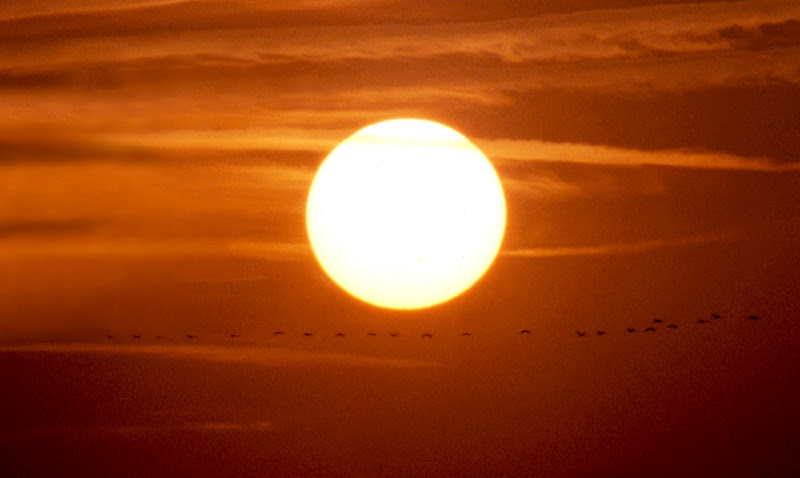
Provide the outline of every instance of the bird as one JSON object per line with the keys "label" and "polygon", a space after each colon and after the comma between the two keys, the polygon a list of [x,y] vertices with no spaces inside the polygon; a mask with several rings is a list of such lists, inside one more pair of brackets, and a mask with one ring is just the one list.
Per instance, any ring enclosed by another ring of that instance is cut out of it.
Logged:
{"label": "bird", "polygon": [[342,333],[338,333],[334,336],[336,337],[339,338],[343,338],[346,336]]}
{"label": "bird", "polygon": [[656,323],[662,323],[665,322],[661,319],[654,319],[653,322]]}
{"label": "bird", "polygon": [[699,318],[698,323],[703,324],[707,323],[710,321],[708,320],[700,319]]}
{"label": "bird", "polygon": [[527,329],[524,329],[520,331],[519,334],[531,334],[531,331]]}
{"label": "bird", "polygon": [[313,336],[313,333],[309,332],[305,332],[303,335],[305,336],[303,337],[309,337]]}
{"label": "bird", "polygon": [[376,336],[376,333],[374,332],[370,332],[366,335],[371,336]]}
{"label": "bird", "polygon": [[652,327],[649,327],[643,330],[646,332],[656,332],[656,328]]}
{"label": "bird", "polygon": [[588,332],[581,332],[576,330],[576,335],[577,333],[578,337],[584,337],[586,336]]}
{"label": "bird", "polygon": [[106,335],[106,338],[108,339],[112,339],[115,337],[111,335]]}
{"label": "bird", "polygon": [[230,334],[229,337],[232,338],[238,338],[241,337],[237,334]]}
{"label": "bird", "polygon": [[470,332],[464,332],[460,334],[460,336],[464,336],[469,337],[472,335]]}
{"label": "bird", "polygon": [[389,333],[392,338],[395,338],[399,336],[399,333],[390,333],[392,332]]}
{"label": "bird", "polygon": [[750,320],[758,320],[759,318],[759,316],[751,315],[747,318]]}
{"label": "bird", "polygon": [[626,329],[628,333],[633,333],[637,331],[635,328],[628,328]]}
{"label": "bird", "polygon": [[191,339],[193,339],[197,337],[195,336],[196,335],[186,334],[186,338]]}
{"label": "bird", "polygon": [[279,330],[274,332],[273,331],[272,335],[284,335],[284,332]]}
{"label": "bird", "polygon": [[132,338],[136,339],[140,339],[143,338],[139,335],[133,335]]}
{"label": "bird", "polygon": [[154,339],[160,340],[166,338],[163,336],[158,335],[154,337],[156,338]]}
{"label": "bird", "polygon": [[601,336],[606,334],[606,331],[600,330],[599,329],[596,333],[596,335]]}
{"label": "bird", "polygon": [[676,329],[679,327],[675,324],[669,324],[667,327],[667,328]]}
{"label": "bird", "polygon": [[431,338],[432,340],[432,334],[428,333],[425,333],[421,335],[421,338]]}
{"label": "bird", "polygon": [[719,319],[722,317],[719,314],[713,313],[712,312],[711,317],[714,319]]}

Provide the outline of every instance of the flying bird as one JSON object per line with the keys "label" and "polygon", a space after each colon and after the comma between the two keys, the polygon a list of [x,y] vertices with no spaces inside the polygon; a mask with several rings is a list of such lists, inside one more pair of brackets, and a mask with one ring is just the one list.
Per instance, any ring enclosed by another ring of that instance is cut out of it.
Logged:
{"label": "flying bird", "polygon": [[154,337],[156,338],[154,339],[160,340],[166,338],[163,336],[158,335]]}
{"label": "flying bird", "polygon": [[586,336],[588,332],[581,332],[576,330],[576,335],[577,333],[578,337],[584,337]]}
{"label": "flying bird", "polygon": [[421,338],[431,338],[432,340],[432,334],[428,333],[425,333],[421,335]]}
{"label": "flying bird", "polygon": [[464,332],[459,335],[461,336],[465,336],[470,337],[472,334],[469,332]]}
{"label": "flying bird", "polygon": [[752,315],[748,317],[748,319],[753,320],[758,320],[759,318],[759,316]]}
{"label": "flying bird", "polygon": [[596,333],[596,335],[601,336],[606,334],[607,332],[602,330],[598,330]]}
{"label": "flying bird", "polygon": [[106,338],[108,339],[112,339],[115,337],[111,335],[106,335]]}
{"label": "flying bird", "polygon": [[376,333],[374,332],[370,332],[366,335],[371,336],[376,336]]}
{"label": "flying bird", "polygon": [[140,339],[143,338],[139,335],[133,335],[132,338],[136,339]]}
{"label": "flying bird", "polygon": [[304,337],[309,337],[313,336],[313,333],[309,332],[305,332],[304,335]]}
{"label": "flying bird", "polygon": [[197,337],[195,336],[196,335],[186,334],[186,338],[191,339],[193,339]]}
{"label": "flying bird", "polygon": [[643,330],[646,332],[656,332],[656,328],[652,327],[649,327]]}
{"label": "flying bird", "polygon": [[279,330],[274,332],[273,331],[272,335],[284,335],[284,332]]}
{"label": "flying bird", "polygon": [[399,336],[399,333],[391,333],[390,331],[390,336],[393,338],[395,338]]}
{"label": "flying bird", "polygon": [[679,327],[675,324],[669,324],[667,327],[667,328],[676,329]]}
{"label": "flying bird", "polygon": [[241,337],[237,334],[230,334],[229,337],[232,338],[238,338]]}
{"label": "flying bird", "polygon": [[628,333],[633,333],[637,331],[635,328],[628,328],[626,329]]}
{"label": "flying bird", "polygon": [[708,320],[700,319],[699,318],[698,323],[703,324],[707,323],[710,321]]}
{"label": "flying bird", "polygon": [[343,338],[346,336],[342,333],[337,333],[335,336],[338,338]]}
{"label": "flying bird", "polygon": [[524,329],[520,331],[519,334],[531,334],[531,331],[527,329]]}
{"label": "flying bird", "polygon": [[722,317],[719,314],[713,313],[712,312],[711,317],[714,319],[719,319]]}
{"label": "flying bird", "polygon": [[661,319],[654,319],[653,322],[656,323],[662,323],[665,322]]}

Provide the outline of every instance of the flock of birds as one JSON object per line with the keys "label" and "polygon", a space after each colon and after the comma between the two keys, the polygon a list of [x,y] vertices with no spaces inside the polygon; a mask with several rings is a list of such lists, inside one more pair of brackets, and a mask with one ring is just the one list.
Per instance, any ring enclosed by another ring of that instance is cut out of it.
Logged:
{"label": "flock of birds", "polygon": [[[660,328],[673,329],[680,328],[676,323],[663,324],[667,323],[662,319],[657,318],[652,320],[652,324],[641,330],[646,333],[656,333]],[[602,336],[609,334],[606,330],[596,330],[593,335],[588,331],[575,330],[576,334],[578,338],[583,338],[591,335]],[[698,319],[696,324],[701,325],[706,324],[715,320],[724,319],[720,314],[712,313],[708,319]],[[418,336],[422,339],[433,339],[433,333],[426,332]],[[280,330],[276,330],[270,335],[277,336],[287,335],[286,331]],[[528,329],[522,329],[517,333],[521,335],[530,335],[533,333]],[[635,333],[639,332],[639,328],[626,328],[624,333]],[[307,331],[302,333],[303,337],[309,338],[315,335],[313,332]],[[466,331],[459,334],[460,337],[473,337],[471,332]],[[761,317],[754,315],[750,315],[745,320],[756,321]],[[399,338],[401,334],[397,332],[389,332],[390,338]],[[347,336],[341,332],[337,332],[334,337],[339,339],[343,339]],[[195,339],[199,336],[192,334],[184,334],[185,339]],[[236,339],[242,337],[238,334],[232,333],[227,336],[231,339]],[[371,337],[375,337],[379,334],[373,331],[369,331],[366,336]],[[141,340],[144,336],[136,334],[131,336],[132,339]],[[158,335],[154,337],[157,340],[162,340],[168,338],[164,336]],[[108,340],[118,338],[113,335],[105,335]]]}

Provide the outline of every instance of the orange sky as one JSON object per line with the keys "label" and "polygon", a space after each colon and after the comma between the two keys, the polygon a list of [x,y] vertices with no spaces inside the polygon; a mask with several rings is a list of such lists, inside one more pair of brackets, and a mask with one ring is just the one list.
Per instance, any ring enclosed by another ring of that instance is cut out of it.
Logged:
{"label": "orange sky", "polygon": [[[626,423],[631,407],[664,395],[679,404],[680,418],[668,419],[668,409],[650,408],[661,428],[656,443],[686,434],[719,440],[713,431],[722,426],[733,450],[747,436],[722,425],[735,421],[771,436],[774,454],[750,463],[756,471],[785,460],[800,444],[783,429],[760,428],[753,389],[769,388],[778,411],[787,406],[800,378],[781,363],[795,355],[800,281],[800,60],[800,6],[784,1],[680,2],[650,0],[413,2],[357,0],[287,1],[6,0],[0,8],[0,354],[31,374],[24,379],[0,364],[0,389],[24,390],[0,403],[23,419],[0,413],[0,444],[8,444],[9,430],[28,430],[30,444],[69,436],[149,434],[162,413],[158,405],[143,406],[144,425],[123,413],[119,389],[83,397],[72,382],[57,381],[77,408],[91,403],[120,420],[100,421],[88,411],[63,420],[55,412],[39,423],[23,397],[34,393],[57,355],[75,372],[74,355],[92,357],[89,369],[124,371],[136,396],[145,397],[147,375],[136,371],[135,360],[180,382],[170,365],[176,359],[193,376],[211,359],[213,383],[223,388],[230,368],[281,384],[275,397],[259,387],[258,396],[281,409],[266,417],[250,412],[246,379],[233,378],[236,400],[214,395],[215,408],[201,404],[205,388],[184,384],[161,397],[164,413],[177,409],[181,390],[192,390],[187,403],[203,420],[184,419],[164,433],[187,435],[183,457],[197,431],[275,435],[289,422],[295,435],[278,437],[279,447],[322,446],[322,456],[298,474],[375,474],[374,463],[349,473],[330,457],[341,452],[359,462],[357,436],[377,423],[363,418],[346,434],[327,415],[316,435],[295,409],[274,404],[312,395],[388,400],[396,393],[411,395],[404,412],[430,418],[447,409],[480,414],[500,395],[506,411],[474,429],[455,414],[437,424],[440,436],[418,422],[399,447],[434,467],[437,460],[411,445],[414,436],[427,436],[432,446],[446,447],[448,433],[472,437],[454,457],[473,449],[492,450],[476,469],[508,463],[510,473],[536,469],[550,476],[652,472],[643,461],[627,467],[622,455],[654,452],[634,447],[647,423]],[[503,183],[509,211],[505,241],[494,265],[475,287],[449,304],[418,312],[388,312],[355,301],[328,280],[310,254],[303,213],[313,173],[334,145],[367,124],[397,116],[437,120],[467,135],[491,159]],[[286,338],[284,343],[269,335],[276,329],[329,336],[337,331],[449,335],[469,329],[476,336],[472,350],[452,338],[435,351],[410,339],[401,346]],[[169,336],[171,353],[72,347],[74,343],[103,342],[105,335]],[[285,355],[229,360],[223,334],[240,333],[251,348],[265,343],[287,349]],[[644,327],[655,316],[681,323],[681,336],[627,340],[624,327]],[[715,462],[679,449],[714,475],[737,468],[733,453],[719,451]],[[212,349],[202,358],[185,356],[176,336],[194,332]],[[538,465],[509,457],[532,435],[545,456]],[[695,322],[714,311],[730,319],[715,332],[695,337]],[[574,330],[609,329],[607,343],[575,344]],[[652,380],[639,377],[666,361],[681,373]],[[609,414],[589,431],[569,421],[599,411]],[[766,318],[752,344],[743,318],[752,313]],[[356,384],[353,389],[317,376],[316,364]],[[368,404],[392,431],[403,426],[376,402]],[[517,341],[520,328],[532,329],[538,352]],[[592,458],[570,468],[564,454],[580,453],[584,445]],[[531,400],[541,415],[513,428]],[[696,405],[699,395],[728,407],[715,413]],[[344,441],[340,450],[315,443],[321,435]],[[507,381],[532,382],[535,375],[551,387],[511,385]],[[710,360],[712,371],[692,368],[698,355]],[[64,348],[30,355],[42,341]],[[403,461],[397,475],[426,472]],[[383,366],[392,377],[366,387]],[[396,367],[383,360],[410,360],[414,367]],[[81,375],[80,382],[95,391],[95,379]],[[337,398],[340,416],[355,413]],[[36,461],[15,460],[21,471]],[[588,379],[592,392],[575,390]],[[796,411],[784,423],[800,424]],[[317,397],[306,408],[325,407]],[[304,378],[292,386],[292,370]],[[406,380],[423,393],[402,388]],[[389,432],[376,442],[390,445]]]}

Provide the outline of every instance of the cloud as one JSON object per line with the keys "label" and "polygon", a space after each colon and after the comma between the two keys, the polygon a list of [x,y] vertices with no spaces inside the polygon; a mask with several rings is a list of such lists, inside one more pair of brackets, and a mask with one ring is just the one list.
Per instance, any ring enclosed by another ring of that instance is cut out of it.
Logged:
{"label": "cloud", "polygon": [[273,422],[267,420],[258,422],[242,423],[210,422],[196,424],[197,428],[204,430],[224,432],[241,432],[264,431],[271,431],[275,428]]}
{"label": "cloud", "polygon": [[779,163],[767,157],[746,157],[714,152],[697,152],[682,150],[666,150],[646,151],[598,145],[551,142],[532,140],[480,140],[476,142],[489,157],[507,160],[519,160],[523,161],[569,163],[631,167],[647,165],[678,168],[756,171],[773,172],[800,170],[800,163]]}
{"label": "cloud", "polygon": [[[547,156],[560,155],[564,161],[592,160],[568,144],[605,145],[611,147],[605,155],[601,149],[591,151],[619,164],[644,162],[689,167],[715,167],[749,169],[771,169],[770,160],[779,168],[781,164],[795,164],[800,156],[800,141],[796,133],[800,128],[800,118],[792,107],[800,101],[800,84],[777,81],[756,81],[671,91],[666,90],[627,94],[611,91],[546,88],[511,94],[504,106],[484,106],[480,115],[465,116],[465,109],[447,114],[447,119],[462,123],[471,137],[502,140],[509,139],[520,141],[498,142],[499,157],[530,155],[540,148],[547,149]],[[559,155],[559,149],[537,141],[552,143],[567,143]]]}
{"label": "cloud", "polygon": [[189,432],[212,433],[260,433],[273,431],[276,427],[270,419],[248,422],[204,422],[170,423],[137,424],[125,425],[71,426],[54,426],[13,428],[0,429],[0,436],[7,434],[15,436],[25,435],[80,434],[108,434],[132,436],[149,435],[156,433]]}
{"label": "cloud", "polygon": [[[17,259],[25,257],[68,257],[87,258],[91,257],[118,258],[169,258],[173,259],[197,256],[222,257],[245,257],[271,261],[290,261],[307,260],[311,258],[311,248],[305,243],[287,243],[263,241],[206,239],[193,240],[145,239],[93,238],[81,237],[73,239],[45,240],[5,241],[0,252],[0,258],[8,258]],[[52,229],[45,232],[39,230],[40,234],[52,235]]]}
{"label": "cloud", "polygon": [[[768,171],[798,170],[800,162],[780,162],[767,155],[740,155],[716,151],[711,147],[706,151],[698,150],[700,145],[693,145],[695,150],[676,139],[675,144],[646,150],[627,147],[617,147],[598,144],[530,139],[491,139],[475,135],[473,141],[491,158],[501,160],[521,160],[576,163],[600,165],[627,166],[651,165],[681,168]],[[293,129],[284,128],[213,131],[170,131],[157,133],[109,135],[108,137],[129,147],[198,148],[213,147],[235,151],[279,149],[289,151],[293,150],[319,153],[320,158],[353,132],[350,128],[341,130],[300,128]],[[785,154],[779,150],[769,150],[780,159],[787,159],[794,145],[788,142],[775,147],[786,149]],[[521,126],[518,132],[508,132],[509,136],[523,136],[530,133]],[[298,172],[309,185],[312,171]],[[788,134],[781,131],[772,131],[773,136]],[[755,153],[759,150],[750,148],[746,153]],[[722,149],[737,149],[719,144]]]}
{"label": "cloud", "polygon": [[67,236],[79,234],[83,234],[93,231],[99,226],[99,222],[90,220],[72,219],[60,219],[58,220],[32,220],[0,221],[0,239],[44,236],[48,237],[57,236]]}
{"label": "cloud", "polygon": [[503,250],[500,255],[511,257],[526,257],[531,258],[554,257],[587,256],[596,256],[626,254],[636,254],[655,250],[701,244],[705,244],[729,240],[731,236],[721,236],[699,236],[675,239],[660,239],[626,243],[617,243],[588,246],[568,247],[549,247]]}
{"label": "cloud", "polygon": [[246,346],[191,345],[105,344],[79,343],[56,344],[0,345],[0,352],[77,353],[97,353],[139,355],[155,355],[171,359],[205,361],[228,363],[236,363],[274,367],[307,363],[326,363],[336,365],[360,367],[424,368],[442,366],[437,362],[330,352],[319,352],[281,348]]}
{"label": "cloud", "polygon": [[[506,14],[462,14],[473,8],[463,3],[454,6],[440,3],[425,9],[397,4],[384,8],[364,8],[354,4],[294,7],[245,3],[188,2],[100,12],[53,14],[0,22],[0,55],[7,67],[0,75],[0,86],[21,88],[27,79],[32,87],[67,85],[96,89],[98,85],[141,84],[193,76],[206,82],[209,76],[227,80],[237,77],[237,84],[252,82],[254,74],[269,75],[271,82],[314,86],[319,72],[326,72],[325,78],[342,77],[329,86],[391,80],[383,69],[408,82],[402,71],[413,60],[410,73],[423,72],[438,80],[440,71],[446,72],[451,86],[483,80],[496,82],[495,87],[525,87],[562,84],[573,75],[572,84],[595,81],[624,88],[633,81],[636,87],[688,81],[694,59],[701,62],[703,76],[733,59],[748,59],[715,75],[714,79],[752,76],[767,69],[797,78],[797,69],[782,67],[776,59],[752,54],[752,49],[786,49],[798,43],[796,24],[800,8],[788,2],[773,1],[643,6],[625,9],[605,9],[593,2],[589,11],[543,15],[539,6],[527,16],[517,1],[513,8],[495,8]],[[682,78],[660,77],[654,72],[634,82],[636,76],[660,65],[661,71],[682,68]],[[488,58],[502,66],[499,71],[485,70]],[[597,75],[593,70],[604,67],[616,75]],[[629,81],[617,82],[622,67]],[[632,61],[652,57],[655,64]],[[421,25],[409,20],[417,18],[430,19]],[[558,79],[560,69],[573,72]]]}

